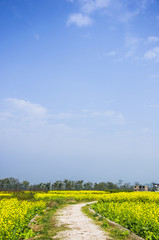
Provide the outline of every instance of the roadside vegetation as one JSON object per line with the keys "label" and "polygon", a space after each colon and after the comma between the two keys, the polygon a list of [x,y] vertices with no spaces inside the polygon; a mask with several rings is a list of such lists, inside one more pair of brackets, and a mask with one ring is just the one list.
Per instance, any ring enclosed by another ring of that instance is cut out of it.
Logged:
{"label": "roadside vegetation", "polygon": [[58,227],[54,216],[56,210],[63,207],[67,204],[75,204],[78,202],[84,202],[97,201],[92,206],[92,208],[96,213],[102,216],[97,217],[101,225],[116,239],[131,239],[128,231],[121,231],[117,228],[110,226],[106,219],[108,219],[121,225],[147,240],[159,240],[159,193],[155,192],[128,192],[110,193],[110,191],[89,191],[83,190],[81,191],[58,191],[38,192],[39,191],[30,192],[32,191],[0,192],[0,240],[4,240],[8,239],[12,240],[27,239],[34,239],[34,237],[45,240],[50,239],[57,234],[58,231],[66,228],[66,226]]}
{"label": "roadside vegetation", "polygon": [[[57,210],[62,208],[68,204],[66,201],[58,201],[60,200],[55,201],[51,200],[47,205],[47,207],[45,211],[40,215],[35,217],[31,222],[31,224],[30,228],[31,228],[34,235],[35,236],[36,236],[36,239],[41,240],[49,240],[53,239],[54,236],[58,234],[59,231],[63,231],[67,229],[65,226],[60,226],[60,228],[57,224],[55,214]],[[35,238],[29,238],[30,240]]]}
{"label": "roadside vegetation", "polygon": [[104,218],[99,215],[93,211],[92,212],[89,205],[87,205],[82,208],[83,213],[87,215],[89,217],[95,221],[95,223],[101,227],[107,232],[110,239],[127,240],[135,240],[135,239],[129,231],[122,228],[117,227],[111,224]]}
{"label": "roadside vegetation", "polygon": [[155,240],[159,239],[159,193],[147,192],[135,192],[133,193],[122,193],[110,194],[106,195],[98,202],[93,204],[92,207],[93,210],[98,213],[104,218],[106,218],[121,225],[140,236],[144,238],[144,239]]}

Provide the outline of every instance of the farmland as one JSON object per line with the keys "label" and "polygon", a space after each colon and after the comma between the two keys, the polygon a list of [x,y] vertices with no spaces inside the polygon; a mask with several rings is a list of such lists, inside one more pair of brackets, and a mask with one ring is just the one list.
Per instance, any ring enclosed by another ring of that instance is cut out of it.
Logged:
{"label": "farmland", "polygon": [[29,222],[37,213],[41,213],[42,209],[44,209],[46,206],[45,202],[41,201],[35,202],[22,201],[18,201],[15,197],[11,199],[4,199],[0,201],[0,239],[12,239],[16,240],[17,239],[22,239],[26,237],[29,232],[28,227]]}
{"label": "farmland", "polygon": [[84,201],[87,202],[96,200],[97,202],[92,205],[92,208],[98,213],[104,217],[109,219],[129,229],[133,232],[146,239],[159,239],[159,193],[153,192],[138,192],[124,193],[126,192],[118,193],[110,193],[102,191],[48,191],[47,193],[43,192],[30,192],[18,193],[0,192],[0,240],[9,239],[17,240],[20,239],[26,239],[30,237],[33,233],[31,229],[29,229],[28,225],[31,219],[37,214],[42,214],[44,209],[48,206],[50,201],[56,202],[60,202],[64,203],[70,201],[80,202]]}
{"label": "farmland", "polygon": [[110,194],[106,195],[97,203],[92,206],[93,209],[104,217],[105,217],[129,229],[133,232],[142,237],[146,239],[159,239],[159,193],[155,193],[147,192],[149,193],[141,192],[136,192],[134,193],[126,193]]}

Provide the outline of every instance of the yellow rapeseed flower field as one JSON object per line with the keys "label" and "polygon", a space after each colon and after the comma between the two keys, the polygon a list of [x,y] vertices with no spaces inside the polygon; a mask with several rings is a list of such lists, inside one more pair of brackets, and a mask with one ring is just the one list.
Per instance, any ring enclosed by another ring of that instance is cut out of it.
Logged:
{"label": "yellow rapeseed flower field", "polygon": [[107,193],[103,191],[86,191],[82,190],[80,191],[50,191],[47,193],[36,193],[35,195],[35,199],[48,200],[54,199],[52,200],[61,199],[74,199],[78,201],[86,200],[85,201],[99,200],[104,197]]}
{"label": "yellow rapeseed flower field", "polygon": [[45,202],[41,201],[35,202],[22,201],[18,201],[15,197],[11,199],[2,199],[0,202],[0,240],[10,239],[11,240],[15,240],[24,238],[26,233],[27,233],[28,227],[27,227],[30,220],[38,213],[43,209],[44,209],[46,205]]}
{"label": "yellow rapeseed flower field", "polygon": [[[56,201],[63,200],[90,201],[95,200],[99,202],[93,204],[92,208],[97,212],[103,216],[111,220],[124,226],[147,240],[159,240],[159,193],[155,192],[134,192],[128,193],[124,192],[120,193],[110,193],[102,191],[49,191],[48,193],[40,192],[32,193],[35,199],[31,201],[19,200],[10,194],[8,200],[4,195],[5,199],[0,200],[0,240],[8,239],[13,240],[24,239],[27,233],[28,229],[28,223],[34,216],[45,208],[48,201],[52,200]],[[30,193],[26,192],[26,196]],[[5,192],[0,194],[5,195]]]}
{"label": "yellow rapeseed flower field", "polygon": [[147,192],[134,192],[132,193],[118,193],[105,195],[99,202],[94,204],[92,207],[94,210],[103,216],[129,229],[133,232],[146,239],[147,240],[159,240],[159,193]]}

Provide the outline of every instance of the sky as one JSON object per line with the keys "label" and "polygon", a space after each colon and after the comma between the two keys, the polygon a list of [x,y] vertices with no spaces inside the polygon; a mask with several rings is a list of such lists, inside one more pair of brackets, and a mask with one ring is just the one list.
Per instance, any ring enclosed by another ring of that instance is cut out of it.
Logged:
{"label": "sky", "polygon": [[153,0],[6,0],[0,0],[0,178],[13,177],[23,180],[28,180],[32,183],[36,183],[68,179],[75,180],[81,179],[94,182],[109,181],[116,182],[120,179],[132,183],[136,181],[142,183],[159,182],[158,170],[159,166],[159,0]]}

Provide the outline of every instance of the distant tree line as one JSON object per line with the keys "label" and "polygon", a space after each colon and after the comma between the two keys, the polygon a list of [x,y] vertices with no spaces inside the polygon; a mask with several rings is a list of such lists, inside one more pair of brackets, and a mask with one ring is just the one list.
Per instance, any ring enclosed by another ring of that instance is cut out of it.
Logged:
{"label": "distant tree line", "polygon": [[84,180],[80,180],[76,181],[66,179],[63,181],[57,181],[53,183],[48,182],[46,183],[34,184],[30,184],[30,182],[26,181],[20,182],[19,179],[13,178],[3,178],[5,179],[0,179],[0,191],[27,191],[25,190],[32,191],[46,191],[46,192],[50,190],[95,190],[102,191],[106,190],[113,191],[129,191],[133,190],[133,186],[129,183],[125,183],[121,180],[118,181],[118,183],[106,182],[93,183],[91,182],[84,182]]}

